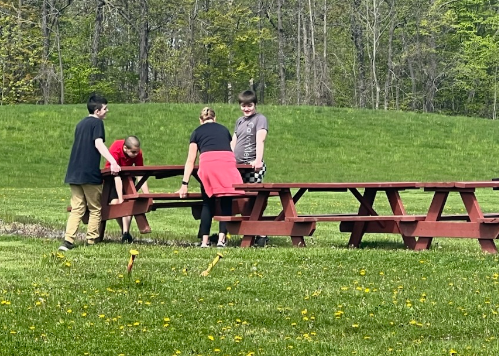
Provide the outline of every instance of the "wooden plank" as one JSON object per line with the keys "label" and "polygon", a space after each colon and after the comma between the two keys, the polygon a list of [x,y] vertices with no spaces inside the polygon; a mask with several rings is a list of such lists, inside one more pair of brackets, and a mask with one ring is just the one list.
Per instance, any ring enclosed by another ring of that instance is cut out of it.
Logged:
{"label": "wooden plank", "polygon": [[484,224],[477,222],[457,222],[435,221],[430,221],[408,222],[400,221],[400,230],[404,235],[418,237],[446,237],[465,238],[488,239],[495,239],[499,233],[499,224]]}
{"label": "wooden plank", "polygon": [[121,204],[115,205],[108,205],[102,208],[102,220],[109,220],[127,216],[142,214],[149,212],[151,208],[151,203],[149,199],[136,199],[138,200],[126,201]]}
{"label": "wooden plank", "polygon": [[291,222],[279,221],[233,221],[231,222],[227,222],[227,229],[231,234],[244,235],[259,235],[266,236],[264,235],[277,236],[311,236],[315,229],[315,222],[295,223]]}
{"label": "wooden plank", "polygon": [[[386,233],[401,234],[399,229],[396,221],[385,221],[382,227],[378,222],[374,222],[366,222],[364,226],[364,233]],[[339,226],[340,232],[353,232],[355,222],[351,221],[342,221]]]}
{"label": "wooden plank", "polygon": [[354,221],[361,221],[365,222],[372,221],[411,221],[424,220],[424,216],[419,215],[396,215],[378,216],[380,215],[372,216],[363,216],[353,215],[349,216],[343,215],[333,215],[329,216],[309,216],[287,217],[283,220],[294,222],[329,222]]}
{"label": "wooden plank", "polygon": [[149,199],[150,198],[156,200],[197,200],[202,199],[202,194],[200,193],[187,193],[186,197],[180,198],[179,194],[175,193],[140,193],[135,197],[134,198],[132,194],[130,198],[128,198],[129,196],[128,195],[124,195],[124,199],[148,198]]}
{"label": "wooden plank", "polygon": [[[260,189],[297,189],[301,188],[308,189],[324,190],[331,189],[351,189],[374,188],[380,190],[397,188],[400,189],[418,189],[420,183],[416,182],[353,182],[349,183],[264,183],[255,185],[255,188]],[[250,184],[238,184],[233,187],[238,188],[246,189],[251,187]]]}

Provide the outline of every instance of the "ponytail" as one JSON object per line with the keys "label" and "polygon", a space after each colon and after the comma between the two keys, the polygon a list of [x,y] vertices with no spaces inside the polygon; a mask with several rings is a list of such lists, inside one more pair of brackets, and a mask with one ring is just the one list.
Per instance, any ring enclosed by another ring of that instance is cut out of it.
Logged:
{"label": "ponytail", "polygon": [[199,119],[204,122],[204,121],[209,120],[215,120],[216,116],[215,115],[215,111],[209,107],[204,107],[201,111],[201,113]]}

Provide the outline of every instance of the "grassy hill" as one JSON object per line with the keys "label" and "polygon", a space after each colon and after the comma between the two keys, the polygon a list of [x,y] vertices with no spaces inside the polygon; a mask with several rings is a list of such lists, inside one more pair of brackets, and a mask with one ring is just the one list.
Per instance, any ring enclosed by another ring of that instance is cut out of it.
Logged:
{"label": "grassy hill", "polygon": [[[488,179],[499,174],[493,153],[497,150],[498,123],[490,120],[399,112],[307,107],[287,107],[263,106],[258,109],[268,117],[270,127],[264,156],[269,168],[267,182],[299,181],[328,182],[332,181],[477,180]],[[0,108],[0,135],[3,145],[2,165],[5,173],[0,176],[0,187],[58,187],[62,184],[76,123],[87,114],[84,105],[73,106],[8,106]],[[141,138],[147,164],[184,164],[190,133],[198,124],[197,117],[202,105],[149,104],[145,105],[111,105],[106,124],[106,144],[133,133]],[[226,125],[231,131],[239,112],[237,105],[217,105],[215,108],[219,122]]]}

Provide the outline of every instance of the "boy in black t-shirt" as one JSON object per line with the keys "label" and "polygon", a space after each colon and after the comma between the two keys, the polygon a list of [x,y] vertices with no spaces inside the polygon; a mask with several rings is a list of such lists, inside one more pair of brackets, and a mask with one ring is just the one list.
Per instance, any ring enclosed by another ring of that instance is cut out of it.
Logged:
{"label": "boy in black t-shirt", "polygon": [[87,209],[89,210],[89,218],[86,238],[88,245],[94,245],[99,235],[99,227],[101,220],[101,206],[102,180],[100,168],[100,159],[101,155],[111,163],[111,172],[116,175],[121,169],[105,145],[105,133],[103,121],[108,110],[107,105],[107,100],[103,97],[94,94],[88,99],[87,106],[90,115],[86,117],[77,124],[75,131],[75,136],[65,179],[65,183],[69,184],[71,189],[71,212],[68,219],[64,241],[58,250],[65,251],[74,248],[74,242],[79,225]]}

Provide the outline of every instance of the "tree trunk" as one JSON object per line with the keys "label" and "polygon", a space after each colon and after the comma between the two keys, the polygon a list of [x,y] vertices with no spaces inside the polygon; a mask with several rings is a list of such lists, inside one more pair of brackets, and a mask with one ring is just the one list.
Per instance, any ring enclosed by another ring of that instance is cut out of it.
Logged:
{"label": "tree trunk", "polygon": [[40,82],[43,100],[43,102],[46,106],[49,102],[50,90],[49,63],[49,54],[50,38],[50,34],[48,26],[48,0],[43,0],[42,5],[42,23],[43,49],[40,78]]}
{"label": "tree trunk", "polygon": [[387,71],[385,80],[384,93],[384,110],[388,110],[389,103],[388,103],[390,88],[390,83],[392,82],[393,74],[393,41],[394,33],[396,26],[395,5],[393,0],[390,3],[390,12],[392,15],[390,18],[390,24],[388,41],[387,56]]}
{"label": "tree trunk", "polygon": [[303,41],[304,63],[304,79],[303,84],[304,82],[305,96],[303,102],[305,104],[310,104],[310,75],[311,71],[310,64],[311,60],[310,59],[310,49],[308,41],[307,24],[306,17],[303,17],[302,29],[303,31]]}
{"label": "tree trunk", "polygon": [[142,104],[148,100],[148,74],[149,70],[148,65],[149,33],[148,10],[148,0],[140,0],[140,19],[139,36],[140,40],[139,47],[139,99]]}
{"label": "tree trunk", "polygon": [[365,58],[364,47],[363,32],[359,17],[360,10],[361,4],[361,0],[353,0],[353,6],[351,16],[351,33],[352,37],[355,47],[356,55],[357,77],[357,100],[359,108],[364,108],[366,105],[366,96],[365,73],[366,71],[364,62]]}
{"label": "tree trunk", "polygon": [[[265,72],[265,63],[264,44],[262,38],[260,37],[259,44],[259,55],[258,59],[259,63],[259,78],[257,87],[258,93],[258,99],[259,103],[264,104],[265,100],[265,87],[266,83]],[[261,37],[261,33],[263,29],[263,23],[262,23],[264,16],[264,1],[260,0],[259,5],[259,23],[258,21],[259,34]]]}
{"label": "tree trunk", "polygon": [[301,0],[297,0],[297,36],[296,43],[297,47],[296,60],[296,101],[297,105],[301,105],[301,26],[302,8],[302,4]]}
{"label": "tree trunk", "polygon": [[312,89],[313,87],[313,98],[314,96],[313,104],[316,105],[318,104],[318,89],[317,66],[317,58],[315,44],[314,21],[314,8],[312,7],[311,0],[308,0],[309,7],[310,27],[310,41],[312,49],[311,60],[311,65],[313,77],[312,79],[313,81]]}
{"label": "tree trunk", "polygon": [[286,87],[285,68],[284,45],[284,39],[282,21],[282,13],[281,9],[283,0],[278,0],[277,14],[278,18],[278,55],[279,77],[280,86],[279,97],[279,102],[282,106],[286,103]]}
{"label": "tree trunk", "polygon": [[[94,23],[94,32],[92,41],[91,58],[91,64],[94,69],[102,69],[99,62],[100,40],[102,32],[103,12],[103,7],[105,4],[105,0],[97,0],[96,16]],[[99,75],[93,73],[90,79],[91,85],[94,85],[99,79]]]}

